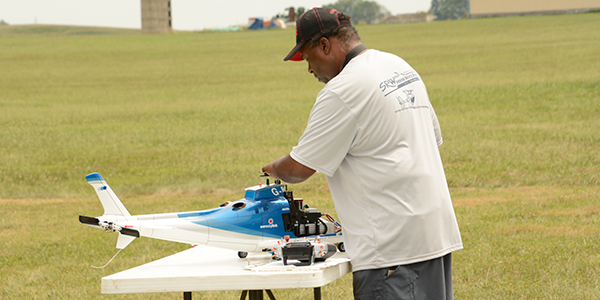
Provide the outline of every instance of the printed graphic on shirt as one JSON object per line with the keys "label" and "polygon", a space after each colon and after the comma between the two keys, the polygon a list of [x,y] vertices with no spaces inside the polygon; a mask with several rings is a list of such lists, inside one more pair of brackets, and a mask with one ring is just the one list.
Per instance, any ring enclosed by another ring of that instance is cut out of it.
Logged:
{"label": "printed graphic on shirt", "polygon": [[406,95],[406,99],[402,99],[401,96],[399,96],[397,97],[398,101],[401,106],[404,106],[404,104],[410,104],[414,105],[415,99],[415,95],[413,94],[412,93],[413,90],[403,90],[403,91]]}
{"label": "printed graphic on shirt", "polygon": [[385,80],[380,83],[379,87],[382,93],[386,96],[396,91],[409,84],[420,80],[417,74],[413,69],[402,73],[394,72],[392,76]]}
{"label": "printed graphic on shirt", "polygon": [[428,108],[428,106],[421,105],[419,106],[415,106],[415,103],[416,97],[413,93],[413,90],[403,90],[404,96],[400,95],[396,97],[400,106],[400,108],[394,112],[397,112],[395,113],[402,111],[402,110],[419,108]]}

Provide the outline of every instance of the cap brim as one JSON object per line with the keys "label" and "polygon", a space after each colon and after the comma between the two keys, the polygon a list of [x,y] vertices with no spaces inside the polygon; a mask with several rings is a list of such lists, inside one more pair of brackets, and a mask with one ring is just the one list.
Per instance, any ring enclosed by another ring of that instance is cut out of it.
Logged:
{"label": "cap brim", "polygon": [[294,61],[301,61],[303,60],[301,56],[299,51],[302,46],[303,46],[305,42],[303,42],[301,43],[296,45],[284,59],[284,61],[289,61],[287,60]]}

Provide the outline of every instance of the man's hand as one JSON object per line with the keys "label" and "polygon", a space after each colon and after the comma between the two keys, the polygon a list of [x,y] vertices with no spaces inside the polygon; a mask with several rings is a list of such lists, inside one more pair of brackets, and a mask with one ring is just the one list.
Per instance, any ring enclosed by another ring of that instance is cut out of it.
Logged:
{"label": "man's hand", "polygon": [[298,183],[304,181],[314,174],[316,171],[303,165],[294,160],[290,155],[286,155],[277,159],[261,169],[265,172],[270,176],[276,178],[280,178],[282,181],[290,183]]}

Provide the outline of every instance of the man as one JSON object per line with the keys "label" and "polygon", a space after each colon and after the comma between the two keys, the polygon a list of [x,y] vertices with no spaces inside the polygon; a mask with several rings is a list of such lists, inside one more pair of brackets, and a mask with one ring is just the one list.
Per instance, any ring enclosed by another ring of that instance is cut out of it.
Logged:
{"label": "man", "polygon": [[437,119],[420,76],[402,59],[394,55],[366,48],[361,42],[347,15],[330,8],[314,8],[297,19],[297,44],[284,60],[307,61],[309,72],[326,85],[318,95],[304,133],[290,154],[277,159],[263,168],[266,173],[289,183],[302,182],[318,171],[326,175],[334,203],[343,228],[344,243],[353,267],[354,299],[453,299],[451,264],[451,252],[462,249],[462,242],[454,213],[438,148],[442,143],[441,133]]}

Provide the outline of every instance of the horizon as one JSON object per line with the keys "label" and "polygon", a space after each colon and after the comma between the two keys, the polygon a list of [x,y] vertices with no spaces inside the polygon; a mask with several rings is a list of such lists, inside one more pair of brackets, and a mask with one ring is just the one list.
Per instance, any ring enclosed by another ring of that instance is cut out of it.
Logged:
{"label": "horizon", "polygon": [[[141,1],[130,1],[108,0],[98,3],[82,3],[76,0],[57,0],[50,2],[39,0],[28,0],[14,1],[0,0],[0,19],[9,25],[70,25],[92,27],[101,27],[131,29],[141,29]],[[234,26],[246,25],[250,18],[260,17],[268,19],[284,12],[287,7],[303,7],[307,9],[336,2],[319,0],[264,0],[257,4],[236,0],[225,0],[218,3],[202,3],[192,0],[173,0],[172,9],[173,31],[190,31],[223,28]],[[411,1],[407,0],[380,0],[374,1],[386,8],[393,15],[412,13],[425,12],[429,10],[431,4],[430,0]]]}

